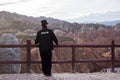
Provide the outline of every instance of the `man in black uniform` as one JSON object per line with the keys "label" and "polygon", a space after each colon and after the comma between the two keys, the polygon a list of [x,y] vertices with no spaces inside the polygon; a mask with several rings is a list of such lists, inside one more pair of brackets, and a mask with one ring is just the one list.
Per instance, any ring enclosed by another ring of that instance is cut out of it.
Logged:
{"label": "man in black uniform", "polygon": [[44,74],[44,75],[49,76],[51,76],[51,71],[52,65],[51,60],[52,62],[52,51],[54,47],[53,42],[57,45],[58,45],[58,41],[54,33],[51,29],[47,29],[48,22],[46,21],[48,20],[43,20],[41,21],[42,29],[43,30],[38,31],[36,36],[35,43],[37,45],[39,45],[40,54],[41,58],[42,66],[42,70]]}

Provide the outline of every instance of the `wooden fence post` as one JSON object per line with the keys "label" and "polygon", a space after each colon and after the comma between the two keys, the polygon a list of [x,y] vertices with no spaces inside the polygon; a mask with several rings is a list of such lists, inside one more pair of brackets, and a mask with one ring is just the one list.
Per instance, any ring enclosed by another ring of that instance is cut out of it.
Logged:
{"label": "wooden fence post", "polygon": [[114,71],[115,59],[115,44],[113,40],[111,43],[111,56],[112,54],[111,59],[111,71],[114,72],[115,70]]}
{"label": "wooden fence post", "polygon": [[27,73],[30,73],[31,59],[31,40],[27,40],[27,56],[26,60],[27,58],[26,70]]}
{"label": "wooden fence post", "polygon": [[75,47],[73,45],[72,50],[72,71],[74,74],[75,70]]}

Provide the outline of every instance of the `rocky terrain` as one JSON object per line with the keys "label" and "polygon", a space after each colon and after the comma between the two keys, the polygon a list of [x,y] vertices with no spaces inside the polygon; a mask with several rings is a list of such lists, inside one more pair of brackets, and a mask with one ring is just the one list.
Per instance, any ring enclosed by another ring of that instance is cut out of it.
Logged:
{"label": "rocky terrain", "polygon": [[[20,53],[19,48],[0,48],[0,61],[20,61]],[[20,73],[21,71],[21,65],[19,64],[0,64],[0,74],[1,74],[5,73],[3,74],[16,73]],[[19,44],[18,40],[14,35],[7,33],[3,34],[0,38],[0,44]]]}
{"label": "rocky terrain", "polygon": [[[59,41],[59,44],[111,44],[111,41],[114,40],[116,44],[120,44],[120,24],[118,24],[114,26],[109,26],[101,24],[85,24],[71,23],[64,21],[56,19],[44,17],[30,17],[23,15],[22,15],[15,13],[11,13],[3,11],[1,12],[0,13],[0,35],[2,35],[4,33],[11,33],[16,36],[19,40],[20,43],[22,44],[26,43],[26,42],[27,39],[31,39],[33,44],[34,44],[34,40],[36,35],[36,33],[41,27],[40,21],[43,19],[47,19],[49,23],[49,25],[48,27],[54,30],[55,34],[56,34]],[[108,48],[96,48],[98,49],[92,48],[76,48],[75,53],[76,51],[76,58],[79,59],[110,59],[111,57],[110,49]],[[76,72],[96,72],[102,70],[102,69],[111,67],[111,64],[109,63],[82,63],[80,64],[76,64]],[[71,58],[71,49],[69,48],[58,48],[53,51],[53,59],[56,60],[70,60]],[[69,64],[55,64],[57,65],[53,65],[53,72],[71,72],[71,65]],[[31,53],[32,51],[32,60],[40,60],[38,48],[32,48]],[[40,73],[41,71],[41,65],[35,64],[32,66],[31,72],[36,73]],[[26,49],[22,49],[20,50],[21,60],[26,60]],[[116,48],[116,58],[119,59],[120,57],[120,49],[118,48]],[[24,73],[25,71],[25,65],[22,65],[21,72]],[[120,66],[117,62],[116,67],[118,67]]]}

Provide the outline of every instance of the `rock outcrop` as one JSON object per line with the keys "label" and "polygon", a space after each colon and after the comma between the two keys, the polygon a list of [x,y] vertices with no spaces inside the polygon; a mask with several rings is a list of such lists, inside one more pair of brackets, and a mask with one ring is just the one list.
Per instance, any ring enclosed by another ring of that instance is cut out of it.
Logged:
{"label": "rock outcrop", "polygon": [[[19,57],[20,53],[18,48],[0,48],[0,61],[19,61],[20,59],[20,55]],[[9,73],[7,74],[12,73],[20,73],[21,69],[21,65],[19,64],[0,64],[0,73],[3,73],[1,74],[6,73],[4,74]],[[0,44],[13,44],[11,45],[15,44],[18,44],[18,39],[13,35],[9,33],[7,33],[3,34],[0,38]]]}

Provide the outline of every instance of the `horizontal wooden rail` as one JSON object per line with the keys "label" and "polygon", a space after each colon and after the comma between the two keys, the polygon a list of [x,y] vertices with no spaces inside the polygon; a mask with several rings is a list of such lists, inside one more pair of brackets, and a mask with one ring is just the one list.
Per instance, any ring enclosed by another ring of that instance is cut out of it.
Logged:
{"label": "horizontal wooden rail", "polygon": [[0,48],[24,48],[28,46],[25,44],[20,45],[22,44],[0,44]]}
{"label": "horizontal wooden rail", "polygon": [[[73,62],[78,63],[82,63],[95,62],[111,62],[111,60],[101,59],[102,60],[93,59],[89,59],[87,60],[76,60]],[[0,61],[0,64],[26,64],[28,62],[26,61]],[[59,60],[55,61],[53,61],[51,62],[55,64],[60,63],[71,63],[73,61],[71,60]],[[30,63],[34,64],[38,64],[42,62],[40,61],[31,61]],[[115,62],[120,62],[120,60],[115,60]]]}
{"label": "horizontal wooden rail", "polygon": [[[63,48],[68,47],[73,47],[77,48],[75,47],[79,48],[83,47],[81,48],[86,47],[92,48],[90,47],[95,48],[104,48],[111,47],[111,45],[91,45],[93,44],[89,45],[81,45],[83,44],[79,45],[78,44],[74,45],[73,44],[69,45],[65,44],[66,45],[61,45],[53,46],[56,48],[65,47]],[[29,45],[24,44],[0,44],[0,48],[18,48],[16,47],[22,48],[23,46],[23,48],[28,46]],[[37,47],[36,45],[30,44],[29,47]],[[120,47],[120,45],[116,45],[113,47]]]}
{"label": "horizontal wooden rail", "polygon": [[[84,47],[93,48],[108,48],[112,46],[110,45],[91,45],[93,44],[89,45],[84,45],[80,44],[82,45],[75,44],[77,45],[71,45],[73,44],[69,45],[68,45],[64,44],[66,45],[59,45],[55,46],[57,45],[53,46],[56,48],[65,47],[63,48],[68,47],[73,47],[77,48],[75,47],[79,48],[83,47],[82,48]],[[25,44],[11,44],[13,45],[9,44],[0,44],[0,48],[17,48],[17,47],[21,48],[24,47],[22,48],[27,47],[29,46]],[[31,44],[30,47],[38,47],[35,45]],[[113,47],[120,47],[120,45],[116,45]]]}

